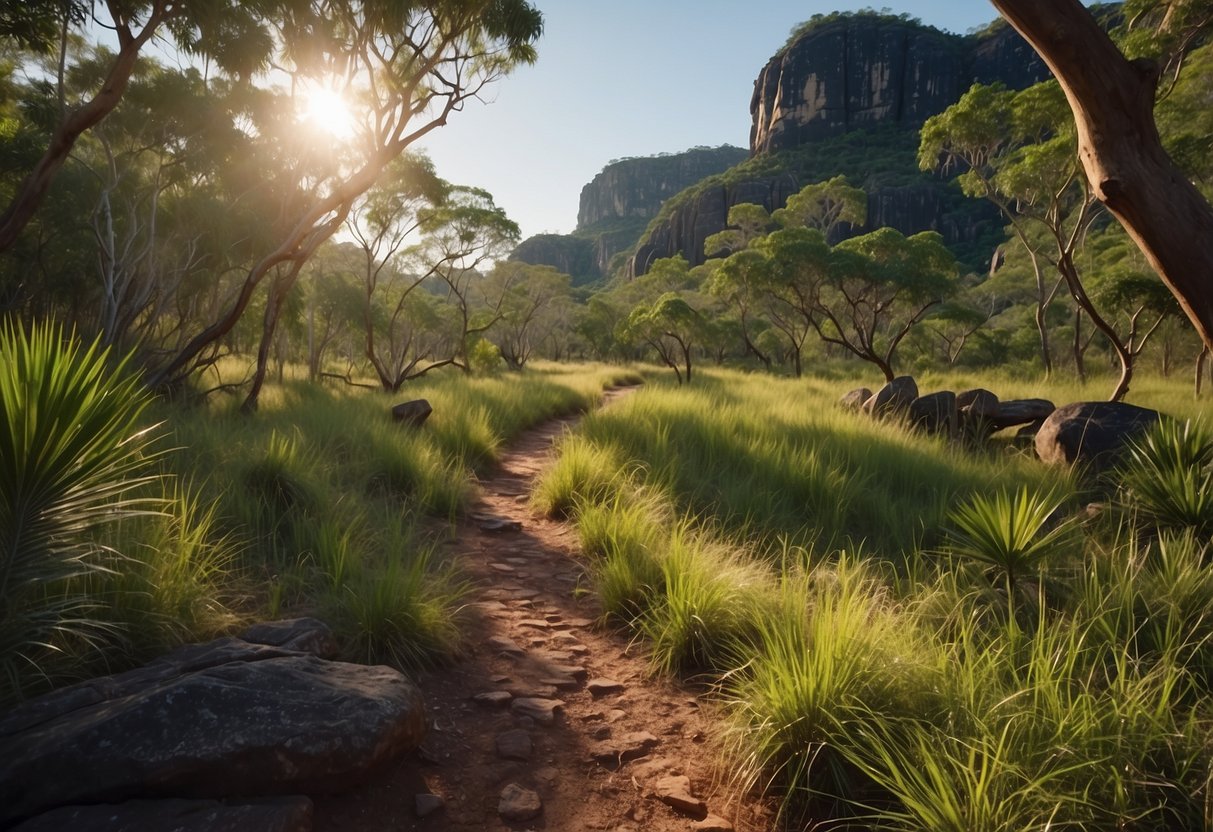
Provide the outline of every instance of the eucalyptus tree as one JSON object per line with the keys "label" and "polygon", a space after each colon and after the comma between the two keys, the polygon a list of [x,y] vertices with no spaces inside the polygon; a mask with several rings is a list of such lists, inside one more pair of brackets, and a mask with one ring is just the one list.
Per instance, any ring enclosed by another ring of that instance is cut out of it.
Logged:
{"label": "eucalyptus tree", "polygon": [[887,381],[893,380],[896,353],[901,342],[929,311],[955,292],[956,261],[937,232],[922,232],[908,238],[892,228],[882,228],[868,234],[846,240],[832,250],[828,273],[817,294],[812,324],[823,341],[838,346],[879,368]]}
{"label": "eucalyptus tree", "polygon": [[666,292],[651,303],[642,303],[633,309],[621,330],[622,337],[627,340],[644,343],[653,348],[662,362],[674,371],[679,385],[692,381],[694,348],[705,341],[710,331],[706,319],[676,292]]}
{"label": "eucalyptus tree", "polygon": [[[313,0],[294,12],[284,29],[295,49],[278,56],[279,66],[293,74],[297,89],[312,85],[331,88],[354,101],[359,117],[351,140],[320,147],[298,147],[309,139],[299,131],[279,133],[284,145],[292,144],[299,163],[286,172],[276,241],[251,264],[222,313],[195,335],[177,354],[149,377],[154,386],[173,387],[211,359],[217,343],[237,324],[264,278],[273,276],[263,333],[272,334],[274,317],[308,257],[343,225],[360,198],[380,178],[388,164],[419,140],[445,124],[452,115],[519,64],[535,60],[534,42],[542,30],[542,15],[524,0],[435,0],[419,4],[381,4]],[[255,389],[245,404],[256,407]]]}
{"label": "eucalyptus tree", "polygon": [[493,200],[491,195],[482,189],[458,186],[451,189],[446,199],[440,204],[419,210],[419,227],[424,237],[413,253],[413,257],[428,265],[433,276],[440,282],[455,318],[456,332],[456,348],[450,362],[467,373],[472,372],[469,349],[473,341],[492,327],[503,315],[503,306],[511,284],[507,279],[495,284],[496,292],[486,293],[482,285],[485,272],[514,248],[520,236],[519,228]]}
{"label": "eucalyptus tree", "polygon": [[362,315],[365,355],[384,390],[397,391],[406,382],[452,362],[450,356],[435,356],[429,339],[431,303],[416,296],[427,279],[433,278],[440,263],[423,264],[407,256],[418,244],[423,209],[443,203],[451,187],[438,177],[427,157],[407,153],[390,162],[382,179],[358,200],[345,225],[361,253]]}
{"label": "eucalyptus tree", "polygon": [[1070,108],[1077,135],[1078,156],[1091,192],[1114,214],[1176,298],[1208,348],[1213,346],[1213,207],[1187,175],[1167,154],[1154,119],[1155,102],[1164,79],[1163,91],[1182,71],[1185,55],[1205,37],[1213,23],[1213,9],[1206,0],[1130,0],[1123,9],[1130,35],[1126,42],[1129,54],[1122,51],[1080,0],[992,0],[995,7],[1040,54],[1060,84]]}
{"label": "eucalyptus tree", "polygon": [[786,341],[795,377],[801,377],[803,370],[803,350],[808,337],[818,326],[817,317],[821,312],[821,291],[833,268],[833,255],[822,232],[814,228],[794,227],[776,230],[753,245],[753,251],[765,257],[765,263],[757,272],[761,296],[761,307],[770,322]]}
{"label": "eucalyptus tree", "polygon": [[819,230],[828,241],[836,242],[844,227],[859,228],[867,222],[867,195],[865,191],[851,185],[845,176],[836,176],[831,179],[807,185],[795,194],[789,197],[784,207],[773,212],[772,219],[782,228],[810,228]]}
{"label": "eucalyptus tree", "polygon": [[[57,117],[46,138],[44,149],[0,215],[0,252],[9,249],[43,202],[51,185],[81,135],[107,117],[122,100],[142,51],[155,38],[169,38],[184,52],[206,58],[238,78],[246,79],[270,65],[276,36],[271,23],[295,17],[307,4],[301,0],[215,0],[205,3],[176,0],[97,0],[3,0],[0,4],[0,35],[33,52],[54,55],[57,92]],[[110,55],[101,75],[89,91],[70,99],[64,86],[70,39],[92,21],[114,35],[119,49]],[[295,28],[279,25],[279,32],[294,33]]]}
{"label": "eucalyptus tree", "polygon": [[522,370],[538,346],[567,324],[571,314],[571,277],[550,266],[529,264],[521,261],[503,261],[497,263],[484,282],[485,297],[491,301],[500,298],[500,317],[490,330],[488,337],[496,345],[509,368],[516,371]]}

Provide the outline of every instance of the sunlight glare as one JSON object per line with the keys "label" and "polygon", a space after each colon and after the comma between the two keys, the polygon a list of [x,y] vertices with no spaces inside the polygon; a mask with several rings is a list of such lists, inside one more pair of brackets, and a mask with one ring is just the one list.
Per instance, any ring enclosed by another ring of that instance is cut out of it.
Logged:
{"label": "sunlight glare", "polygon": [[300,116],[300,120],[314,130],[324,133],[338,139],[348,139],[353,135],[355,128],[355,118],[346,99],[341,93],[326,87],[315,87],[304,92]]}

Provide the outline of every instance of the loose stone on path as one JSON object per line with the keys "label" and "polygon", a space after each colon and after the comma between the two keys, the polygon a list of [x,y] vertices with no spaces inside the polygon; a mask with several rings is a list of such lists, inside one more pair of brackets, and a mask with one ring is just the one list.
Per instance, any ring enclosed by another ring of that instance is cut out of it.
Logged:
{"label": "loose stone on path", "polygon": [[531,717],[538,723],[548,725],[555,721],[555,711],[563,706],[563,702],[553,699],[525,697],[514,699],[511,705],[512,711],[518,715]]}
{"label": "loose stone on path", "polygon": [[525,729],[513,729],[496,736],[496,749],[499,757],[509,760],[526,761],[530,759],[533,749],[532,739]]}
{"label": "loose stone on path", "polygon": [[525,821],[537,817],[542,811],[542,802],[538,794],[511,782],[501,792],[498,808],[498,812],[502,819],[509,821]]}

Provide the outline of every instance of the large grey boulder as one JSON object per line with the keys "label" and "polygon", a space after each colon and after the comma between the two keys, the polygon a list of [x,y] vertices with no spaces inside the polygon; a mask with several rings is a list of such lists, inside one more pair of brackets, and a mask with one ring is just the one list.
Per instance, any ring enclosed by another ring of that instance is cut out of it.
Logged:
{"label": "large grey boulder", "polygon": [[227,638],[179,649],[139,669],[70,687],[21,705],[0,720],[0,825],[61,806],[151,797],[224,797],[336,790],[358,780],[375,767],[417,746],[424,737],[425,723],[421,691],[395,669],[331,662],[299,651]]}
{"label": "large grey boulder", "polygon": [[312,800],[303,796],[289,796],[228,803],[212,800],[136,800],[114,805],[69,806],[52,810],[18,825],[12,832],[161,832],[309,832],[312,828]]}
{"label": "large grey boulder", "polygon": [[956,432],[957,417],[956,394],[950,391],[939,391],[919,398],[913,401],[908,412],[911,425],[927,432],[952,435]]}
{"label": "large grey boulder", "polygon": [[886,384],[864,404],[864,410],[874,417],[895,416],[908,412],[911,404],[918,398],[919,392],[915,380],[909,376],[901,376],[894,379]]}
{"label": "large grey boulder", "polygon": [[1042,424],[1035,437],[1036,452],[1044,462],[1052,464],[1082,464],[1095,471],[1104,470],[1114,465],[1122,458],[1129,440],[1140,435],[1162,417],[1157,411],[1118,402],[1080,402],[1057,408]]}

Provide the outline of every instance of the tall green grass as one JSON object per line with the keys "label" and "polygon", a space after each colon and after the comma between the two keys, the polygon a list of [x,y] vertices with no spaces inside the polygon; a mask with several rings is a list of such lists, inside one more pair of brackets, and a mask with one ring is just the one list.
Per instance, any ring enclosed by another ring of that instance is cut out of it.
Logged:
{"label": "tall green grass", "polygon": [[[1074,480],[1004,442],[973,452],[835,410],[835,383],[785,381],[706,371],[698,389],[649,388],[585,420],[535,494],[539,506],[575,517],[607,615],[647,639],[656,670],[713,679],[729,709],[726,765],[744,785],[779,796],[788,825],[911,830],[1130,829],[1209,829],[1213,731],[1213,576],[1201,513],[1162,512],[1158,496],[1175,488],[1161,470],[1206,469],[1196,433],[1159,431],[1125,474],[1120,504],[1088,516]],[[1208,500],[1209,485],[1201,478],[1191,490]],[[972,386],[945,377],[939,387]],[[1035,388],[1010,395],[1050,395]]]}

